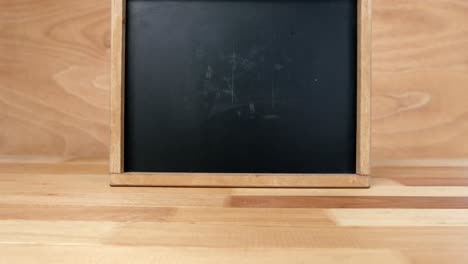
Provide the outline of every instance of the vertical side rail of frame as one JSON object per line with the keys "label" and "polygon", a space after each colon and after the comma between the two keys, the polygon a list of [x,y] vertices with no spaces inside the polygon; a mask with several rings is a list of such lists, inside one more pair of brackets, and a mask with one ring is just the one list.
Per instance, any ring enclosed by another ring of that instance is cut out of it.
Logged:
{"label": "vertical side rail of frame", "polygon": [[112,0],[111,29],[111,75],[110,98],[111,123],[110,127],[111,131],[110,154],[110,173],[123,173],[123,138],[124,96],[124,56],[125,16],[125,0]]}
{"label": "vertical side rail of frame", "polygon": [[371,51],[372,15],[372,0],[358,0],[358,45],[357,58],[358,62],[357,85],[357,156],[356,173],[359,175],[369,175],[370,171],[370,148],[371,126],[371,83],[372,79],[371,74]]}

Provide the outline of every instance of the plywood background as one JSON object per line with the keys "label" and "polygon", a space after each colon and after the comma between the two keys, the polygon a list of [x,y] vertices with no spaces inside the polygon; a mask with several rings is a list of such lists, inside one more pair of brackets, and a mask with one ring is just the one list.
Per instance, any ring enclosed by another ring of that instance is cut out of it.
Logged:
{"label": "plywood background", "polygon": [[[108,154],[109,130],[110,14],[110,0],[88,0],[74,1],[52,0],[0,0],[0,160],[7,161],[15,160],[43,162],[77,159],[106,159]],[[453,167],[468,166],[468,18],[468,0],[374,0],[373,49],[373,82],[372,165],[444,166]]]}
{"label": "plywood background", "polygon": [[107,156],[109,136],[109,98],[110,8],[110,0],[102,1],[89,0],[77,1],[49,0],[0,0],[0,154],[5,158],[40,160],[80,158],[103,158]]}

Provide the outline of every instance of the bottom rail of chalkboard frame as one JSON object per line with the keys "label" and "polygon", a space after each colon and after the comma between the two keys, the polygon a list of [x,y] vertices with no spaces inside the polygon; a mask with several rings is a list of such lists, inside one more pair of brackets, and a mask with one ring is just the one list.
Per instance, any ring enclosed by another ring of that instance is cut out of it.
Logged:
{"label": "bottom rail of chalkboard frame", "polygon": [[127,173],[115,173],[111,174],[110,181],[111,186],[125,186],[180,187],[242,187],[265,188],[273,187],[276,188],[308,188],[312,187],[317,188],[369,188],[369,176],[354,174],[262,174],[230,173],[145,173],[129,172]]}

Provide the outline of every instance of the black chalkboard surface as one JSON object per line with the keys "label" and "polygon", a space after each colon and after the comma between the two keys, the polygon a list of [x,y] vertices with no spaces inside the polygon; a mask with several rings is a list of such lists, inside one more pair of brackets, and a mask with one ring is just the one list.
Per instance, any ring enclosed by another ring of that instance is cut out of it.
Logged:
{"label": "black chalkboard surface", "polygon": [[356,133],[357,11],[356,0],[337,0],[269,1],[265,0],[243,1],[188,1],[128,0],[126,10],[125,69],[124,172],[210,172],[243,173],[356,173]]}

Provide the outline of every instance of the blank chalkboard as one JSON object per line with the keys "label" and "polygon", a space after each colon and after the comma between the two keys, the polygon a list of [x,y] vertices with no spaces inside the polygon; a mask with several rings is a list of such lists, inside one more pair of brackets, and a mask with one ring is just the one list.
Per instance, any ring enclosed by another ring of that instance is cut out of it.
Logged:
{"label": "blank chalkboard", "polygon": [[124,172],[288,173],[356,173],[356,139],[357,7],[356,0],[248,1],[190,1],[128,0],[126,7],[124,122]]}

